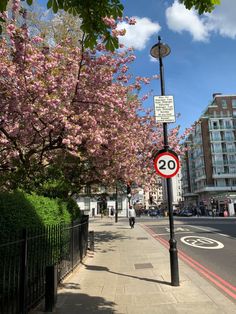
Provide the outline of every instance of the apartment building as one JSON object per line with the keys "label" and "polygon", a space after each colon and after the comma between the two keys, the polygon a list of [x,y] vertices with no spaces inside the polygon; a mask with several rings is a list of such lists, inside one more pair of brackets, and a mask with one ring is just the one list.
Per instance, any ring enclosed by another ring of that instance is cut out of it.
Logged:
{"label": "apartment building", "polygon": [[185,206],[201,206],[205,211],[210,210],[214,206],[220,211],[227,210],[230,215],[234,215],[236,211],[236,95],[224,95],[217,93],[213,95],[213,100],[204,111],[200,118],[196,121],[195,126],[192,132],[185,141],[184,145],[187,149],[185,155],[182,159],[182,179],[183,193]]}

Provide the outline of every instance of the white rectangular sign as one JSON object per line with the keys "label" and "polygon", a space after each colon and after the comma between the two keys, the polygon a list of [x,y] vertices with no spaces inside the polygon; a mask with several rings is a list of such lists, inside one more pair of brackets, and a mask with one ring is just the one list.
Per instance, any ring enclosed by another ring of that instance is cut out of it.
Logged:
{"label": "white rectangular sign", "polygon": [[171,122],[175,122],[175,116],[174,103],[173,96],[154,96],[154,112],[156,120],[156,122],[167,123]]}

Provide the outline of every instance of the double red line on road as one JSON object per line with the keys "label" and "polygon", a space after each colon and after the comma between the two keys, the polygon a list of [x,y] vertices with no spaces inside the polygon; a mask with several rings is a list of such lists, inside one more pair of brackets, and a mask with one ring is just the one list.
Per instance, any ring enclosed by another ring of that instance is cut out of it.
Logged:
{"label": "double red line on road", "polygon": [[[178,256],[185,262],[200,273],[206,278],[216,285],[219,288],[225,292],[225,293],[231,297],[236,300],[236,291],[236,287],[232,285],[228,282],[226,281],[215,273],[204,266],[192,258],[182,251],[178,249]],[[141,225],[151,236],[157,240],[162,244],[168,249],[169,249],[169,242],[159,236],[153,231],[145,225]]]}

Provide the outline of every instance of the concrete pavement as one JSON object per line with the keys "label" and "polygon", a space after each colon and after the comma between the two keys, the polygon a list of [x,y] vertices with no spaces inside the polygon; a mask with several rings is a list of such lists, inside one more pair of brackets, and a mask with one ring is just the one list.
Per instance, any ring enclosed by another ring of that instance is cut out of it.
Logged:
{"label": "concrete pavement", "polygon": [[[170,261],[168,249],[152,237],[138,222],[138,217],[136,221],[135,228],[131,229],[128,224],[128,219],[121,219],[117,222],[109,218],[95,218],[90,221],[89,230],[95,230],[95,252],[89,251],[84,263],[65,280],[58,292],[58,298],[55,313],[60,314],[79,314],[102,313],[135,314],[172,313],[209,314],[236,313],[236,304],[224,295],[185,263],[179,259],[180,287],[174,287],[170,285]],[[155,224],[154,219],[150,223]]]}

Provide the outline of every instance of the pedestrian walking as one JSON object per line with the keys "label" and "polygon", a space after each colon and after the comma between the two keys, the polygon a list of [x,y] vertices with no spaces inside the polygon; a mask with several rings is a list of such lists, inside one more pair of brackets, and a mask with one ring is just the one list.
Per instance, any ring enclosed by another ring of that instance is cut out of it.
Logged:
{"label": "pedestrian walking", "polygon": [[110,213],[112,217],[114,214],[114,209],[115,208],[111,207],[111,210]]}
{"label": "pedestrian walking", "polygon": [[212,211],[212,217],[215,218],[216,216],[216,208],[213,208]]}
{"label": "pedestrian walking", "polygon": [[129,217],[129,223],[131,228],[134,228],[136,214],[134,208],[131,206],[130,206],[128,215]]}

